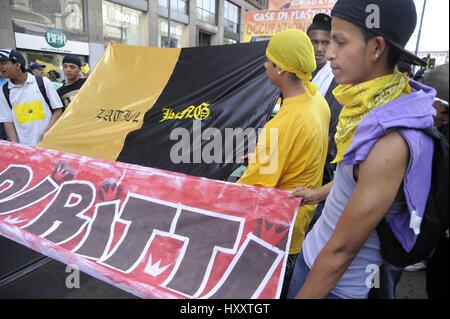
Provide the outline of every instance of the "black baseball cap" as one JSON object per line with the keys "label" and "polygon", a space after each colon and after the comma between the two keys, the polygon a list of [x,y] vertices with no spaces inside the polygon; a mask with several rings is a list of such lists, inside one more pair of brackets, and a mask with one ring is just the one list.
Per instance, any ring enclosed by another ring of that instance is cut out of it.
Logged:
{"label": "black baseball cap", "polygon": [[332,18],[328,15],[323,13],[319,13],[314,16],[312,23],[308,28],[307,33],[308,35],[311,31],[318,30],[322,30],[330,32],[331,30],[331,22]]}
{"label": "black baseball cap", "polygon": [[38,63],[32,63],[30,67],[30,70],[44,68],[47,66],[43,65],[42,65]]}
{"label": "black baseball cap", "polygon": [[[338,0],[332,10],[331,15],[341,18],[358,26],[366,29],[377,35],[381,36],[393,47],[401,53],[400,60],[407,63],[423,66],[425,64],[423,60],[405,49],[406,45],[414,32],[417,22],[417,14],[415,5],[413,0]],[[379,21],[379,25],[375,23],[372,26],[373,21]],[[376,19],[371,18],[376,17]]]}
{"label": "black baseball cap", "polygon": [[26,66],[25,58],[24,57],[21,53],[16,50],[12,49],[0,49],[0,61],[10,61],[14,63],[20,63],[23,68],[27,67]]}

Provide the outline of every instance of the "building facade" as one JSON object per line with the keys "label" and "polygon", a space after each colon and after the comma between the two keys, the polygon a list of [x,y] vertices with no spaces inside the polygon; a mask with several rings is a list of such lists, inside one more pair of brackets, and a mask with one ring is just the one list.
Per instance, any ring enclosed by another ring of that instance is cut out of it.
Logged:
{"label": "building facade", "polygon": [[93,66],[98,62],[108,44],[112,42],[133,45],[169,47],[188,47],[239,43],[242,38],[244,15],[246,11],[267,8],[267,0],[0,0],[0,47],[5,48],[9,47],[16,48],[24,54],[29,63],[40,61],[59,67],[65,54],[72,53],[81,57],[83,61]]}

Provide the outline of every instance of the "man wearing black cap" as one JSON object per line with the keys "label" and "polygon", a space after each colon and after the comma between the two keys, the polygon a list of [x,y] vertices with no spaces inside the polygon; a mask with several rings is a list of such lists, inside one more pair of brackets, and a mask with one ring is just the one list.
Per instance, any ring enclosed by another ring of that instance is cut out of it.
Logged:
{"label": "man wearing black cap", "polygon": [[310,38],[313,45],[316,60],[317,68],[313,74],[313,78],[327,63],[326,54],[327,49],[330,44],[331,38],[330,34],[331,30],[331,17],[324,13],[320,13],[314,16],[312,23],[307,29],[307,33]]}
{"label": "man wearing black cap", "polygon": [[30,67],[30,69],[33,75],[38,76],[44,76],[44,68],[47,66],[36,63],[32,63]]}
{"label": "man wearing black cap", "polygon": [[64,104],[64,107],[67,108],[83,85],[85,83],[86,79],[81,78],[81,60],[77,56],[73,55],[66,55],[63,59],[63,71],[66,78],[66,83],[61,87],[57,90],[60,97]]}
{"label": "man wearing black cap", "polygon": [[30,74],[26,72],[26,64],[25,59],[21,53],[15,50],[7,49],[0,49],[0,71],[5,78],[8,78],[8,82],[1,87],[0,98],[0,123],[3,122],[8,139],[13,142],[34,146],[39,143],[46,131],[55,123],[62,113],[62,104],[60,98],[48,79]]}
{"label": "man wearing black cap", "polygon": [[320,93],[325,97],[330,107],[332,114],[330,133],[334,134],[340,112],[342,106],[337,102],[332,93],[337,84],[334,77],[330,64],[326,58],[326,53],[331,40],[331,17],[325,14],[321,13],[315,16],[312,23],[308,28],[307,33],[313,44],[317,67],[316,71],[313,74],[313,78],[312,82],[318,85]]}
{"label": "man wearing black cap", "polygon": [[385,221],[405,251],[410,251],[417,241],[431,184],[431,173],[434,145],[433,141],[423,130],[433,127],[435,111],[432,106],[436,93],[433,89],[408,79],[406,75],[394,70],[399,60],[420,65],[423,61],[404,49],[416,26],[417,16],[413,0],[338,0],[332,11],[332,39],[327,55],[339,86],[334,91],[335,98],[343,105],[335,138],[338,152],[334,161],[337,165],[333,186],[327,198],[322,215],[307,236],[296,264],[293,279],[290,286],[289,297],[306,298],[358,299],[367,297],[378,275],[377,270],[383,262],[380,239],[376,230],[381,221]]}
{"label": "man wearing black cap", "polygon": [[[326,184],[333,180],[335,165],[331,164],[336,154],[336,145],[334,141],[334,137],[339,117],[342,107],[337,101],[332,93],[337,84],[330,65],[326,58],[326,52],[331,41],[331,16],[323,13],[320,13],[314,16],[312,24],[308,27],[307,34],[313,44],[317,67],[316,71],[313,74],[313,78],[312,82],[319,86],[319,91],[325,98],[329,106],[331,115],[329,130],[329,138],[327,159],[324,170],[323,180],[323,184]],[[309,226],[311,228],[322,212],[324,201],[318,204],[314,217]]]}

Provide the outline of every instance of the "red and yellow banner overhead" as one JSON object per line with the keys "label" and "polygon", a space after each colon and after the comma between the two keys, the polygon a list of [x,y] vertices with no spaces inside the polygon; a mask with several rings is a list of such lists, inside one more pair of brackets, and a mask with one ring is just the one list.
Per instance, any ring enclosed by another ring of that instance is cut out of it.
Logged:
{"label": "red and yellow banner overhead", "polygon": [[6,142],[0,142],[0,235],[8,238],[91,275],[141,297],[152,298],[278,298],[281,290],[298,200],[288,199],[287,192],[227,183],[123,163],[105,161]]}
{"label": "red and yellow banner overhead", "polygon": [[243,42],[253,42],[266,40],[279,32],[292,28],[306,31],[309,26],[312,22],[314,16],[319,13],[323,13],[330,14],[333,7],[337,0],[302,0],[287,1],[283,0],[272,0],[269,4],[269,10],[262,10],[246,12],[244,28]]}

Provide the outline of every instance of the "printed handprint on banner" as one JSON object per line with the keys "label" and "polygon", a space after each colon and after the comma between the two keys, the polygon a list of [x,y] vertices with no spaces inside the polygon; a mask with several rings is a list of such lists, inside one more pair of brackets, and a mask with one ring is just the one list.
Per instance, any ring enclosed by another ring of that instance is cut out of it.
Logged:
{"label": "printed handprint on banner", "polygon": [[63,163],[58,163],[56,167],[53,170],[51,174],[51,178],[59,185],[60,185],[65,182],[72,180],[74,177],[74,172]]}
{"label": "printed handprint on banner", "polygon": [[123,187],[117,182],[109,180],[108,180],[104,182],[103,183],[99,190],[99,196],[102,201],[112,201],[120,199],[121,196],[123,192]]}

